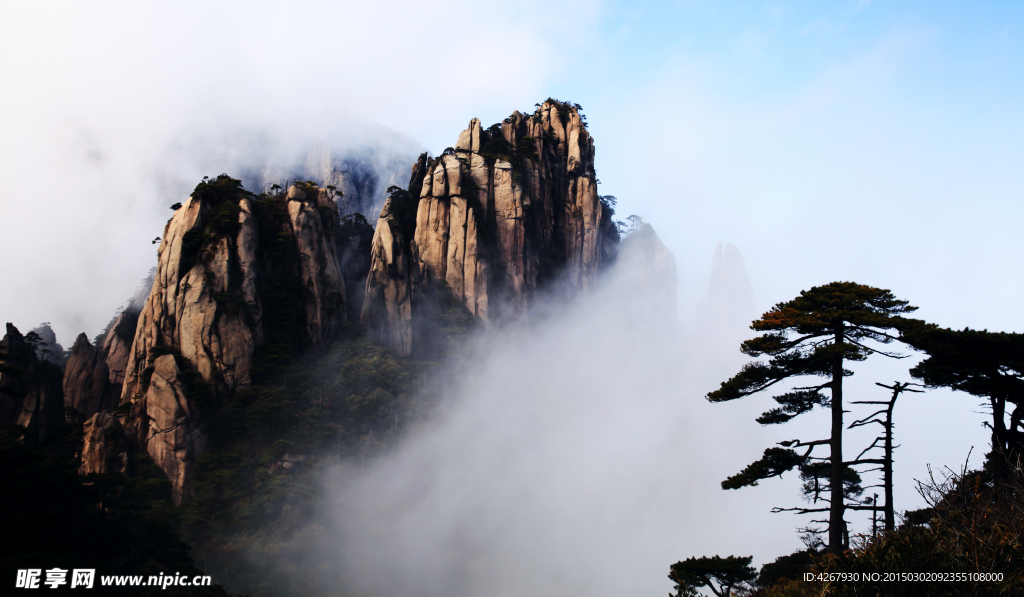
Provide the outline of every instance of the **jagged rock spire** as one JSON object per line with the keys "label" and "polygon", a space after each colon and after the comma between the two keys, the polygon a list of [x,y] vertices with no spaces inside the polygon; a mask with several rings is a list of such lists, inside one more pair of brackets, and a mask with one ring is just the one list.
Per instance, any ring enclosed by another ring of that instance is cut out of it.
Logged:
{"label": "jagged rock spire", "polygon": [[548,99],[531,116],[516,112],[504,121],[485,129],[475,117],[459,136],[456,145],[430,161],[425,153],[414,166],[407,195],[392,196],[377,221],[362,320],[376,338],[405,356],[414,350],[413,324],[417,300],[429,286],[442,284],[470,313],[485,322],[516,320],[526,317],[539,289],[545,287],[570,293],[590,287],[602,263],[602,238],[614,235],[610,210],[604,210],[598,196],[594,166],[594,143],[576,106]]}

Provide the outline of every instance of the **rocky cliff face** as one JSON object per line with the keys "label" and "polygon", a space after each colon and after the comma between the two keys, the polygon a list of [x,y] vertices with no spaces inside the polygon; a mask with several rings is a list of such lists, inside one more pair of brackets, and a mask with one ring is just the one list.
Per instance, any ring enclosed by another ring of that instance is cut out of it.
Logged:
{"label": "rocky cliff face", "polygon": [[5,335],[0,343],[0,419],[3,423],[20,425],[26,428],[25,439],[35,442],[44,443],[56,437],[65,425],[65,418],[61,379],[63,375],[59,366],[37,357],[37,347],[28,342],[13,324],[7,322]]}
{"label": "rocky cliff face", "polygon": [[474,118],[453,147],[431,161],[424,154],[414,166],[407,193],[392,194],[376,223],[362,317],[372,336],[403,355],[412,354],[415,343],[413,322],[418,302],[428,288],[443,286],[475,316],[486,323],[524,319],[541,288],[571,294],[592,285],[607,253],[605,238],[617,238],[610,216],[597,195],[593,142],[576,107],[549,99],[531,115],[515,114],[486,130]]}
{"label": "rocky cliff face", "polygon": [[155,283],[139,317],[126,368],[120,403],[132,405],[126,432],[130,441],[147,451],[172,479],[176,503],[190,495],[189,474],[194,458],[204,450],[202,408],[278,365],[272,357],[303,346],[322,347],[330,340],[345,317],[345,290],[336,256],[334,232],[338,219],[331,192],[311,186],[291,187],[286,194],[258,199],[242,190],[240,183],[224,175],[200,184],[167,225],[159,251]]}
{"label": "rocky cliff face", "polygon": [[144,307],[154,284],[156,268],[153,268],[146,277],[122,311],[118,313],[97,340],[96,344],[101,350],[108,369],[108,379],[111,385],[116,389],[116,393],[119,397],[124,379],[131,347],[137,327],[139,315]]}
{"label": "rocky cliff face", "polygon": [[[412,351],[412,286],[410,278],[411,266],[409,252],[409,243],[412,230],[409,222],[411,197],[407,194],[396,193],[386,201],[376,225],[371,247],[371,266],[366,280],[364,299],[361,312],[361,321],[367,327],[370,337],[393,349],[401,355],[410,355]],[[419,163],[413,168],[413,181],[417,176],[417,167],[425,163],[425,156],[421,156]]]}
{"label": "rocky cliff face", "polygon": [[65,405],[72,407],[87,419],[99,412],[113,409],[119,396],[114,394],[109,378],[109,370],[102,351],[94,347],[84,333],[79,335],[73,347],[65,369],[63,380],[63,392]]}
{"label": "rocky cliff face", "polygon": [[126,311],[118,315],[112,327],[104,337],[100,348],[107,366],[109,383],[118,388],[122,386],[125,378],[131,346],[137,326],[140,311],[130,312]]}
{"label": "rocky cliff face", "polygon": [[62,382],[65,407],[72,407],[84,421],[81,474],[124,471],[127,447],[121,425],[110,413],[117,408],[122,389],[131,346],[137,326],[139,315],[153,286],[154,267],[125,307],[120,311],[96,340],[95,346],[83,333],[77,338],[66,363]]}
{"label": "rocky cliff face", "polygon": [[81,454],[80,474],[121,472],[125,470],[127,462],[127,448],[124,438],[123,430],[119,422],[111,414],[104,412],[98,412],[91,417],[83,424],[83,444]]}
{"label": "rocky cliff face", "polygon": [[[144,396],[139,400],[140,408],[133,411],[135,421],[145,421],[147,427],[130,429],[134,434],[136,441],[145,441],[147,451],[156,463],[164,470],[172,484],[172,495],[175,503],[180,504],[182,500],[192,495],[190,471],[196,457],[205,451],[206,439],[202,429],[202,419],[197,397],[194,390],[182,376],[182,370],[175,355],[161,355],[152,360],[152,369]],[[181,363],[187,368],[189,364]]]}
{"label": "rocky cliff face", "polygon": [[[530,116],[517,113],[486,129],[474,118],[453,147],[431,160],[425,153],[414,163],[407,190],[393,187],[372,227],[360,215],[339,216],[340,193],[305,182],[258,198],[226,175],[202,182],[168,222],[158,252],[158,264],[138,295],[93,345],[82,334],[74,345],[63,382],[67,403],[85,416],[82,473],[124,470],[127,452],[144,450],[168,474],[176,504],[192,496],[192,466],[209,444],[205,425],[227,395],[252,382],[270,379],[305,349],[325,348],[348,318],[362,321],[372,338],[404,355],[433,356],[433,341],[454,329],[522,321],[539,305],[542,296],[566,299],[595,285],[599,272],[620,255],[619,236],[611,219],[613,200],[597,196],[593,142],[577,107],[549,99]],[[675,261],[648,225],[622,246],[620,259],[630,263],[631,289],[659,295],[656,302],[674,319]],[[16,421],[30,402],[0,403]],[[31,388],[16,391],[19,400],[29,395]]]}

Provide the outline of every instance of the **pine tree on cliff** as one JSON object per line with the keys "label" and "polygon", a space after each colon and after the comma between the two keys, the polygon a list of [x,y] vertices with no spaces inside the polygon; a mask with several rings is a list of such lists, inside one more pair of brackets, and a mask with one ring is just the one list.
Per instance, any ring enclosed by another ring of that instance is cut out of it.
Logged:
{"label": "pine tree on cliff", "polygon": [[[784,448],[767,448],[762,458],[721,483],[724,490],[752,485],[814,461],[828,461],[828,508],[798,509],[803,513],[828,511],[829,548],[837,552],[846,545],[844,513],[847,508],[844,494],[850,476],[849,467],[860,461],[844,462],[842,457],[843,409],[843,378],[853,373],[844,367],[847,361],[863,361],[872,353],[898,358],[902,355],[882,351],[864,344],[866,340],[887,344],[899,338],[887,332],[907,328],[913,321],[900,316],[917,309],[893,296],[890,291],[848,282],[836,282],[802,292],[794,299],[777,305],[752,324],[751,329],[762,332],[761,336],[743,342],[741,351],[753,357],[770,356],[769,362],[753,361],[706,398],[712,402],[723,402],[752,395],[791,378],[808,376],[825,378],[823,383],[795,388],[773,398],[780,406],[762,414],[757,421],[763,425],[784,423],[818,406],[832,409],[830,438],[811,441],[794,440],[780,443]],[[825,459],[811,457],[811,451],[818,445],[829,445],[831,452]],[[794,447],[808,447],[804,455],[793,451]]]}

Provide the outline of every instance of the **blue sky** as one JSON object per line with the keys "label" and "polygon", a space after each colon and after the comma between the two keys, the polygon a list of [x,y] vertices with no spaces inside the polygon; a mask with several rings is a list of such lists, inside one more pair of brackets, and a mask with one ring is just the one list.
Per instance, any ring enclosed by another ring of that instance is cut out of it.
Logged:
{"label": "blue sky", "polygon": [[[626,207],[644,211],[657,228],[700,220],[683,238],[718,232],[746,249],[756,277],[772,267],[772,279],[755,282],[767,304],[785,298],[785,290],[772,291],[780,278],[792,275],[777,268],[779,258],[802,270],[804,281],[851,276],[895,288],[951,325],[1021,329],[1014,305],[1016,282],[1005,278],[1020,251],[1015,224],[1020,221],[1020,176],[1022,113],[1022,6],[1008,2],[968,7],[952,3],[771,3],[752,10],[749,3],[683,2],[645,6],[611,5],[601,19],[598,69],[559,93],[583,96],[600,150],[613,145],[599,155],[604,190],[616,192]],[[648,195],[667,193],[665,178],[640,182],[635,174],[643,160],[653,159],[674,172],[676,201],[655,200]],[[625,115],[659,118],[657,139],[637,139]],[[762,263],[748,253],[764,244],[779,248]],[[963,295],[990,307],[965,313]],[[973,288],[949,291],[959,275]],[[798,255],[805,246],[817,246],[816,255]],[[627,139],[657,149],[637,149]]]}

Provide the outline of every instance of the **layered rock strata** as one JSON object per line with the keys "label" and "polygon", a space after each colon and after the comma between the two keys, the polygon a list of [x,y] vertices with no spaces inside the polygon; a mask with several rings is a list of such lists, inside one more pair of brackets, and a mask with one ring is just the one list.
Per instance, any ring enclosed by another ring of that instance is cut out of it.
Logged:
{"label": "layered rock strata", "polygon": [[[259,360],[258,349],[283,342],[285,352],[295,347],[287,343],[298,337],[306,347],[324,347],[345,318],[345,290],[336,255],[333,233],[338,219],[331,192],[311,186],[289,188],[286,194],[258,199],[243,191],[239,182],[224,176],[203,182],[167,223],[159,251],[155,283],[139,317],[126,368],[120,403],[132,405],[126,432],[130,441],[146,450],[171,478],[176,503],[190,496],[190,467],[205,446],[201,402],[214,403],[231,391],[250,382],[257,369],[270,367],[267,359]],[[295,317],[278,317],[280,309],[288,309]]]}
{"label": "layered rock strata", "polygon": [[594,144],[576,107],[549,99],[530,116],[518,112],[487,130],[474,118],[453,147],[431,161],[424,154],[413,168],[407,195],[391,195],[376,223],[361,320],[375,337],[405,356],[414,351],[413,324],[416,301],[429,286],[442,285],[475,316],[485,322],[519,320],[526,317],[539,290],[545,287],[569,294],[592,286],[608,250],[605,239],[618,238],[611,220],[611,210],[604,207],[598,196],[594,166]]}

